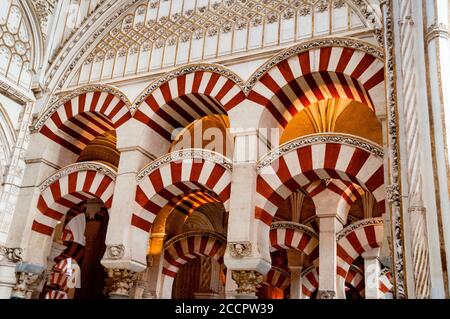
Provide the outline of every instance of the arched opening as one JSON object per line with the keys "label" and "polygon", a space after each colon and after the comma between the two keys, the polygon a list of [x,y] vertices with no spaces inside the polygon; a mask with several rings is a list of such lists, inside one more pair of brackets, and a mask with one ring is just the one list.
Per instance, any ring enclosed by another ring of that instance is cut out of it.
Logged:
{"label": "arched opening", "polygon": [[[52,268],[50,276],[43,289],[40,295],[41,298],[52,299],[57,295],[62,296],[64,292],[67,299],[94,299],[105,298],[104,291],[107,277],[103,267],[100,262],[107,246],[105,244],[106,232],[109,218],[108,211],[103,202],[97,198],[93,198],[84,201],[71,208],[55,228],[54,242],[60,247],[65,249],[52,260],[56,263]],[[57,265],[70,263],[70,267],[64,273]],[[59,291],[59,295],[54,293]]]}

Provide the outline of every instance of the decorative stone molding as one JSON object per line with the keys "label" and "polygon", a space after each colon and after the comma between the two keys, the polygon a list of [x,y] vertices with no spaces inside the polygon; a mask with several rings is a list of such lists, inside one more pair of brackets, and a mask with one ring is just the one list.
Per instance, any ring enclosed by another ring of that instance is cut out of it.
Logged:
{"label": "decorative stone molding", "polygon": [[400,197],[401,192],[400,177],[401,173],[400,160],[398,122],[397,87],[396,78],[397,80],[395,49],[393,11],[393,0],[382,0],[381,5],[383,14],[385,58],[385,72],[387,107],[388,148],[390,179],[391,187],[387,186],[387,196],[391,206],[392,232],[392,240],[394,255],[394,269],[396,297],[400,299],[406,298],[406,277],[404,263],[404,245],[403,224],[402,207]]}
{"label": "decorative stone molding", "polygon": [[107,257],[115,260],[120,259],[124,256],[125,252],[125,246],[121,244],[117,245],[108,245],[106,250],[107,252]]}
{"label": "decorative stone molding", "polygon": [[23,250],[20,248],[10,248],[3,246],[0,245],[0,256],[4,256],[9,262],[13,263],[17,263],[22,261],[22,254]]}
{"label": "decorative stone molding", "polygon": [[[110,0],[96,10],[70,38],[59,52],[54,64],[47,77],[49,82],[69,55],[71,50],[82,37],[86,36],[86,42],[70,60],[71,62],[67,69],[61,72],[62,76],[58,80],[57,88],[62,88],[75,67],[84,56],[88,53],[94,57],[98,54],[105,56],[112,50],[120,52],[120,45],[125,45],[125,51],[137,43],[142,44],[143,48],[151,46],[152,43],[161,47],[170,43],[174,37],[178,37],[182,44],[190,39],[216,35],[219,29],[224,33],[228,33],[235,29],[240,30],[251,25],[256,26],[264,23],[268,24],[294,18],[297,11],[299,16],[314,14],[311,8],[316,1],[295,1],[280,3],[276,1],[266,1],[252,0],[215,2],[208,5],[151,19],[147,21],[133,23],[134,18],[130,18],[129,14],[134,14],[138,5],[143,5],[136,0],[129,0],[114,6],[114,1]],[[357,13],[368,30],[372,31],[380,44],[382,43],[382,36],[380,18],[373,9],[368,0],[346,0],[350,8]],[[99,21],[103,22],[88,39],[86,34],[90,27]],[[332,8],[339,8],[344,1],[339,1]],[[108,7],[116,7],[114,11],[107,15]],[[323,8],[328,8],[328,1],[321,1],[327,4]],[[158,7],[158,1],[154,8]],[[189,27],[185,24],[189,21]],[[154,5],[149,3],[150,8]]]}
{"label": "decorative stone molding", "polygon": [[237,293],[241,295],[247,295],[251,296],[256,294],[258,288],[260,287],[264,277],[263,275],[255,271],[239,270],[241,271],[232,270],[232,278],[236,283],[238,287],[236,290]]}
{"label": "decorative stone molding", "polygon": [[317,295],[317,299],[336,299],[336,292],[334,291],[327,291],[329,290],[321,291],[319,290]]}
{"label": "decorative stone molding", "polygon": [[32,292],[32,287],[37,281],[39,277],[39,274],[24,272],[18,272],[17,274],[16,272],[16,277],[17,281],[15,286],[13,288],[11,296],[12,298],[23,299],[28,299],[28,295]]}
{"label": "decorative stone molding", "polygon": [[436,38],[440,38],[449,39],[450,37],[449,26],[443,23],[436,23],[429,26],[425,37],[427,42],[431,42],[432,40]]}
{"label": "decorative stone molding", "polygon": [[337,234],[336,239],[338,241],[346,236],[350,233],[359,228],[360,228],[372,225],[383,225],[384,223],[384,219],[382,218],[370,218],[372,219],[367,219],[359,221],[350,225],[343,229]]}
{"label": "decorative stone molding", "polygon": [[87,85],[76,89],[68,93],[58,96],[54,95],[55,101],[51,100],[50,102],[50,106],[46,108],[44,112],[38,118],[35,124],[30,128],[31,132],[38,132],[44,125],[48,118],[49,118],[62,106],[67,102],[80,95],[85,93],[98,92],[113,94],[114,96],[123,101],[128,109],[131,109],[131,103],[128,98],[123,92],[116,88],[110,85],[99,84],[95,84],[91,85]]}
{"label": "decorative stone molding", "polygon": [[192,237],[203,236],[216,238],[223,242],[224,244],[226,241],[226,237],[223,235],[219,233],[211,231],[189,231],[173,237],[164,244],[165,249],[170,246],[174,243],[181,240],[185,238]]}
{"label": "decorative stone molding", "polygon": [[270,228],[273,229],[288,229],[297,230],[307,234],[314,238],[318,238],[318,235],[312,228],[305,225],[294,222],[284,221],[277,221],[279,222],[274,222],[272,223]]}
{"label": "decorative stone molding", "polygon": [[283,51],[268,61],[255,72],[246,83],[243,88],[245,95],[249,93],[257,82],[271,69],[276,65],[285,60],[291,57],[310,50],[323,48],[326,47],[342,47],[351,48],[365,52],[372,55],[381,60],[384,60],[384,54],[382,50],[368,43],[362,41],[349,38],[339,38],[331,38],[319,39],[303,42],[287,49]]}
{"label": "decorative stone molding", "polygon": [[193,64],[191,65],[183,66],[173,71],[166,73],[161,77],[156,80],[139,95],[133,103],[130,109],[133,112],[135,112],[148,96],[163,84],[166,82],[183,75],[189,74],[197,71],[210,72],[219,74],[233,81],[236,85],[242,89],[244,84],[243,80],[237,74],[230,70],[226,68],[219,65],[209,64]]}
{"label": "decorative stone molding", "polygon": [[96,171],[109,177],[115,181],[116,177],[116,173],[111,168],[106,165],[96,162],[81,162],[79,163],[75,163],[67,166],[58,171],[41,183],[39,187],[40,191],[42,192],[46,189],[52,184],[63,177],[68,175],[74,172],[85,171]]}
{"label": "decorative stone molding", "polygon": [[129,297],[130,289],[132,288],[137,277],[136,273],[127,269],[108,269],[107,271],[108,277],[112,279],[112,282],[109,288],[109,296],[116,296]]}
{"label": "decorative stone molding", "polygon": [[197,159],[201,159],[215,163],[223,166],[226,170],[231,171],[233,166],[232,161],[219,153],[208,150],[202,149],[187,149],[170,153],[158,158],[154,161],[149,164],[142,170],[137,174],[136,179],[138,183],[145,177],[155,170],[164,165],[170,162],[176,161],[180,161]]}
{"label": "decorative stone molding", "polygon": [[258,172],[272,163],[283,155],[303,146],[326,143],[332,143],[348,145],[362,149],[379,158],[383,158],[384,152],[382,148],[375,144],[367,140],[349,135],[341,134],[334,134],[323,133],[319,134],[316,134],[304,136],[293,140],[284,144],[273,150],[264,156],[258,161],[257,168]]}
{"label": "decorative stone molding", "polygon": [[392,185],[388,185],[385,187],[386,193],[386,199],[389,203],[394,205],[398,207],[400,206],[400,202],[401,198],[400,193],[400,188],[398,184],[390,184]]}
{"label": "decorative stone molding", "polygon": [[252,251],[252,246],[251,242],[243,241],[239,242],[234,242],[228,243],[228,248],[231,256],[237,258],[241,258],[246,257],[250,255]]}

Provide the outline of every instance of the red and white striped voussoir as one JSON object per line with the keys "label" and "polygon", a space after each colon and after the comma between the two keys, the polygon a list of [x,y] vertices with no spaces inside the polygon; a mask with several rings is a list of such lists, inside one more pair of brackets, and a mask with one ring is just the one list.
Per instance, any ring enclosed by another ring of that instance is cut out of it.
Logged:
{"label": "red and white striped voussoir", "polygon": [[337,241],[337,272],[338,276],[344,279],[347,277],[350,267],[356,259],[361,254],[374,248],[378,248],[382,245],[384,227],[381,219],[369,219],[358,222],[349,226],[340,232],[346,232],[350,230],[346,235]]}
{"label": "red and white striped voussoir", "polygon": [[183,194],[176,197],[169,203],[170,207],[175,208],[180,212],[186,215],[186,216],[190,216],[195,210],[202,206],[206,204],[221,203],[220,199],[216,198],[215,194],[211,194],[207,191],[195,191],[189,194]]}
{"label": "red and white striped voussoir", "polygon": [[353,287],[357,290],[361,297],[364,297],[365,293],[365,283],[364,276],[353,268],[350,268],[350,269],[347,275],[345,282]]}
{"label": "red and white striped voussoir", "polygon": [[201,159],[197,159],[193,161],[173,161],[163,165],[154,170],[141,180],[137,188],[136,197],[136,202],[143,208],[132,215],[132,225],[146,232],[148,232],[156,216],[164,206],[174,198],[184,193],[205,189],[214,193],[218,196],[224,205],[225,209],[228,210],[228,204],[230,196],[231,178],[231,172],[221,165],[213,162]]}
{"label": "red and white striped voussoir", "polygon": [[66,292],[54,290],[50,290],[52,291],[47,292],[44,298],[45,299],[68,299],[68,296]]}
{"label": "red and white striped voussoir", "polygon": [[386,272],[386,273],[380,276],[379,283],[379,291],[384,295],[390,292],[392,292],[393,285],[391,282],[391,274],[390,272]]}
{"label": "red and white striped voussoir", "polygon": [[373,194],[381,209],[383,210],[385,195],[383,186],[384,182],[383,159],[355,146],[333,143],[321,143],[300,147],[283,154],[270,164],[260,170],[257,178],[256,217],[269,226],[279,207],[293,192],[306,186],[317,180],[330,179],[340,179],[358,184]]}
{"label": "red and white striped voussoir", "polygon": [[312,269],[303,275],[302,282],[303,283],[302,288],[302,294],[304,299],[310,299],[314,292],[318,287],[319,283],[319,276],[316,268],[312,268]]}
{"label": "red and white striped voussoir", "polygon": [[184,127],[195,120],[207,115],[216,114],[224,114],[245,99],[245,95],[237,84],[233,81],[220,74],[206,71],[196,71],[191,73],[182,75],[165,82],[157,88],[146,98],[144,102],[134,114],[135,118],[147,125],[163,137],[170,141],[172,131],[177,128]]}
{"label": "red and white striped voussoir", "polygon": [[314,237],[309,234],[298,229],[284,228],[275,228],[270,230],[271,252],[282,249],[294,249],[303,252],[309,256],[314,250],[318,248],[319,242],[317,237]]}
{"label": "red and white striped voussoir", "polygon": [[347,98],[358,101],[373,108],[370,96],[378,88],[384,85],[384,63],[370,54],[355,49],[338,47],[326,47],[308,51],[284,60],[273,67],[257,82],[247,97],[253,101],[267,108],[279,122],[281,126],[285,127],[291,118],[304,108],[318,101],[330,98]]}
{"label": "red and white striped voussoir", "polygon": [[271,267],[273,268],[268,272],[266,276],[265,283],[271,286],[276,287],[283,290],[287,288],[290,284],[290,278],[288,274],[286,272],[282,271],[275,267]]}
{"label": "red and white striped voussoir", "polygon": [[32,230],[45,235],[51,236],[57,223],[72,207],[85,200],[96,197],[102,200],[107,208],[111,207],[115,183],[111,177],[94,170],[87,170],[83,171],[76,171],[63,176],[52,183],[43,191],[39,197],[37,206],[38,212],[32,226]]}
{"label": "red and white striped voussoir", "polygon": [[128,107],[125,102],[111,93],[97,91],[93,92],[83,93],[66,102],[57,109],[45,122],[39,131],[48,138],[77,154],[80,154],[84,147],[97,136],[119,127],[132,117]]}
{"label": "red and white striped voussoir", "polygon": [[189,261],[201,256],[211,257],[221,263],[223,263],[223,256],[225,249],[225,244],[223,240],[219,238],[206,235],[200,235],[184,237],[171,243],[164,251],[164,255],[163,274],[174,278],[181,267],[183,265]]}

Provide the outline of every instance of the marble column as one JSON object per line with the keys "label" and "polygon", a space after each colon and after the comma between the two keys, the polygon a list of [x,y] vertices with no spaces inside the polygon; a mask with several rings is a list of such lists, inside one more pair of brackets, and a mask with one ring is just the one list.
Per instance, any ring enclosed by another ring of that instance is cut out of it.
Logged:
{"label": "marble column", "polygon": [[[257,179],[256,164],[258,157],[258,145],[259,141],[258,137],[257,130],[253,129],[243,130],[231,129],[235,144],[233,166],[227,237],[228,243],[224,257],[224,261],[227,269],[238,272],[233,272],[233,279],[238,283],[238,291],[246,291],[249,289],[240,287],[239,283],[244,281],[238,278],[254,278],[246,280],[245,287],[248,287],[250,281],[254,281],[262,275],[266,274],[271,269],[271,260],[269,250],[269,243],[261,242],[258,236],[258,222],[255,217],[256,177]],[[247,293],[238,293],[237,295],[247,295]]]}
{"label": "marble column", "polygon": [[319,276],[318,299],[332,299],[346,297],[344,296],[338,296],[337,291],[336,282],[337,278],[336,274],[337,260],[337,252],[336,235],[339,230],[342,229],[342,225],[334,214],[329,215],[319,215]]}
{"label": "marble column", "polygon": [[380,264],[378,258],[380,254],[380,248],[376,248],[369,251],[363,253],[362,256],[364,260],[364,268],[365,290],[365,299],[379,299],[380,297],[379,285],[380,271]]}
{"label": "marble column", "polygon": [[0,245],[0,299],[10,299],[12,291],[16,283],[16,279],[15,270],[17,262],[21,261],[21,249],[16,249],[8,248]]}

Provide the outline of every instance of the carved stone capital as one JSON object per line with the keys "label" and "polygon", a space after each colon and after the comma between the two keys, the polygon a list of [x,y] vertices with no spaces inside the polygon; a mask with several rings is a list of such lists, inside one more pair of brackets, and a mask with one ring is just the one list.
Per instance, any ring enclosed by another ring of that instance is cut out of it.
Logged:
{"label": "carved stone capital", "polygon": [[234,242],[228,243],[228,248],[231,256],[237,258],[241,258],[246,257],[250,255],[252,250],[252,246],[251,242],[244,241],[242,242]]}
{"label": "carved stone capital", "polygon": [[107,248],[107,254],[108,258],[113,259],[120,259],[124,256],[125,250],[125,249],[124,245],[120,244],[118,245],[108,245]]}
{"label": "carved stone capital", "polygon": [[136,273],[127,269],[108,269],[107,272],[110,279],[111,277],[112,282],[109,288],[109,296],[119,296],[127,298],[129,297],[129,293],[137,277]]}
{"label": "carved stone capital", "polygon": [[17,272],[16,275],[16,280],[17,280],[16,284],[13,288],[11,296],[12,298],[23,299],[28,299],[27,296],[32,290],[32,286],[36,283],[37,283],[37,279],[39,278],[39,274],[34,273],[22,272]]}
{"label": "carved stone capital", "polygon": [[21,261],[22,261],[22,251],[24,251],[20,248],[9,248],[4,246],[0,246],[0,260],[4,258],[6,258],[9,262],[13,263],[17,263]]}
{"label": "carved stone capital", "polygon": [[319,291],[317,297],[317,299],[336,299],[336,295],[335,291],[332,291],[327,290],[323,291]]}
{"label": "carved stone capital", "polygon": [[241,271],[232,271],[232,278],[236,283],[238,287],[236,290],[237,293],[241,295],[255,295],[260,285],[263,281],[263,275],[255,271],[239,270]]}

